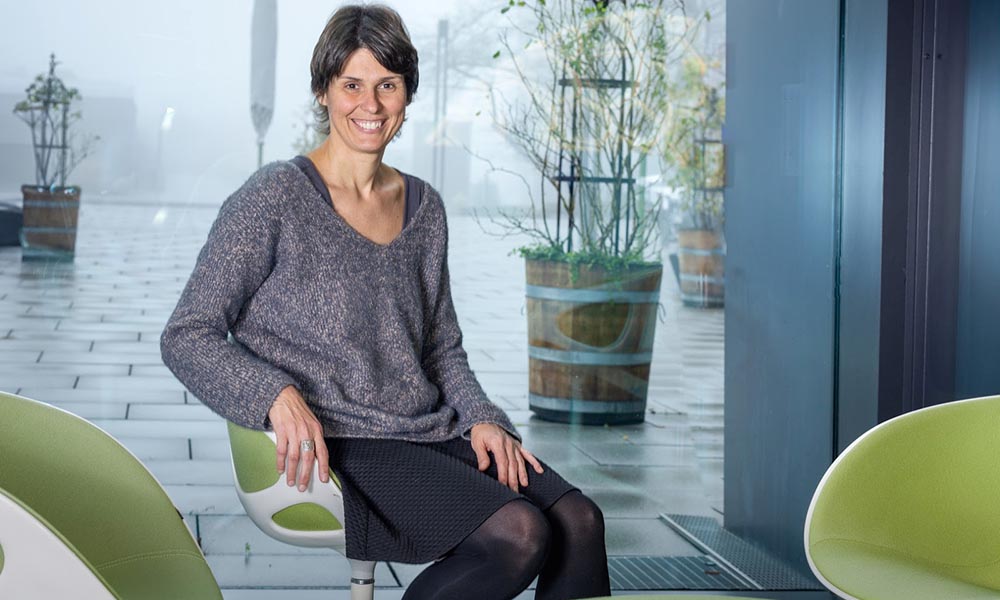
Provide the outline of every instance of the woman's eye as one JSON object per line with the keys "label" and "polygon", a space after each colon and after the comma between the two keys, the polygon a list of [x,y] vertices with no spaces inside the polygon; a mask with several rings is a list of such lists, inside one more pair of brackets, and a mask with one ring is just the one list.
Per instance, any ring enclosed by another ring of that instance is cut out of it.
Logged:
{"label": "woman's eye", "polygon": [[390,89],[395,89],[395,84],[387,82],[383,84],[383,89],[392,90]]}
{"label": "woman's eye", "polygon": [[355,83],[349,83],[344,86],[348,89],[353,90],[358,88],[358,85]]}

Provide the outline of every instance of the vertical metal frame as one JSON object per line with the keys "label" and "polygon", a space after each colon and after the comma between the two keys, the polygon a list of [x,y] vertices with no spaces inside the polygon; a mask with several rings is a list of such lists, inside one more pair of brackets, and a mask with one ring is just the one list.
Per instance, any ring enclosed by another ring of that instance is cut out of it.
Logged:
{"label": "vertical metal frame", "polygon": [[954,400],[962,149],[968,0],[888,0],[886,108],[878,415],[880,422],[913,409]]}

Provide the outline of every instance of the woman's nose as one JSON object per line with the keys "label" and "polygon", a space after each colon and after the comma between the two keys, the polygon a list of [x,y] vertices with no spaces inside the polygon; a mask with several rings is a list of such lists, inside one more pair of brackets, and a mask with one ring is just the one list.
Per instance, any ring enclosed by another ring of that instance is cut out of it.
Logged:
{"label": "woman's nose", "polygon": [[361,100],[361,107],[368,112],[377,113],[380,107],[380,103],[376,89],[369,89],[365,91]]}

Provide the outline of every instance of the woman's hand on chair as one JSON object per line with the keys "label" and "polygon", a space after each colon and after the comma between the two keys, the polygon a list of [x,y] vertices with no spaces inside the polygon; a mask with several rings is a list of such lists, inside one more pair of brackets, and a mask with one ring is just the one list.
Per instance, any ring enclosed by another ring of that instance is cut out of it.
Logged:
{"label": "woman's hand on chair", "polygon": [[543,472],[542,466],[532,453],[522,447],[519,442],[504,429],[494,424],[488,423],[480,423],[472,427],[470,431],[471,444],[478,459],[478,467],[480,471],[488,470],[490,463],[489,453],[492,453],[497,465],[498,481],[502,484],[508,486],[515,492],[519,492],[519,486],[528,486],[528,477],[525,462],[529,462],[538,474]]}
{"label": "woman's hand on chair", "polygon": [[[303,492],[307,488],[312,471],[313,460],[318,460],[319,479],[324,483],[329,482],[329,457],[323,434],[322,426],[297,389],[293,386],[287,386],[281,390],[267,413],[276,436],[277,454],[276,458],[278,473],[285,472],[288,486],[294,485],[297,477],[299,490]],[[302,452],[301,443],[310,439],[316,449]]]}

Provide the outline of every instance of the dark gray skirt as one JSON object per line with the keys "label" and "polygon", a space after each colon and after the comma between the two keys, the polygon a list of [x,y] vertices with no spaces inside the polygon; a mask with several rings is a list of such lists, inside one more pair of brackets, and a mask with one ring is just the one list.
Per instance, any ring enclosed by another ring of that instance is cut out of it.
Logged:
{"label": "dark gray skirt", "polygon": [[445,555],[503,505],[517,498],[526,499],[545,511],[564,494],[576,488],[543,463],[544,473],[539,475],[528,465],[528,484],[519,495],[497,481],[495,462],[485,473],[478,470],[476,457],[469,441],[461,438],[433,443],[415,443],[393,440],[327,438],[332,468],[342,483],[345,508],[347,554],[351,559],[422,563],[430,562]]}

